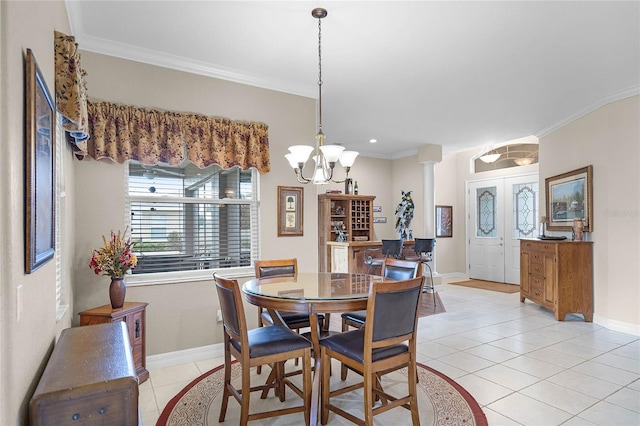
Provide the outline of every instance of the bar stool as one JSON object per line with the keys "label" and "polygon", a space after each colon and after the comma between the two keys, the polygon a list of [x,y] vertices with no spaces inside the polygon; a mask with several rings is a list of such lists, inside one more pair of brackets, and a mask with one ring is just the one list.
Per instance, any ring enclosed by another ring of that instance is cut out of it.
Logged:
{"label": "bar stool", "polygon": [[[436,241],[435,239],[415,238],[413,249],[415,256],[409,256],[405,259],[419,262],[423,265],[426,266],[429,271],[430,279],[429,285],[425,284],[423,292],[427,292],[427,290],[431,290],[431,292],[435,294],[432,269],[429,262],[431,262]],[[433,299],[435,307],[436,304],[435,295]]]}
{"label": "bar stool", "polygon": [[[367,274],[370,274],[372,269],[379,266],[381,267],[385,258],[393,258],[400,259],[402,255],[403,245],[403,239],[398,239],[390,240],[382,239],[382,248],[369,248],[364,251],[364,264],[368,266]],[[372,257],[372,253],[380,251],[380,256],[376,257]]]}

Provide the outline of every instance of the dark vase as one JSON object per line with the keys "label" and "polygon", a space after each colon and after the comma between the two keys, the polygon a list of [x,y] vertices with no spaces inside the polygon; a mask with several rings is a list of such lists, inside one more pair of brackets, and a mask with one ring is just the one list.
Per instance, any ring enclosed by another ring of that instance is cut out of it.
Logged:
{"label": "dark vase", "polygon": [[126,284],[123,277],[111,277],[111,283],[109,289],[109,293],[112,309],[118,309],[123,307],[125,299],[126,291]]}

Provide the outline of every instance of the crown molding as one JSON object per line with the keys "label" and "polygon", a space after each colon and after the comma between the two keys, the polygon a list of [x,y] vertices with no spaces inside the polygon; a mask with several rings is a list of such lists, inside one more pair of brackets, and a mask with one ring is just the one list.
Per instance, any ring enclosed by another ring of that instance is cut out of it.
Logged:
{"label": "crown molding", "polygon": [[534,134],[536,137],[541,138],[557,130],[582,117],[608,104],[627,98],[638,95],[640,95],[640,85],[635,85],[609,95],[584,108],[564,119],[546,128],[540,130]]}
{"label": "crown molding", "polygon": [[148,49],[102,39],[91,36],[77,37],[82,50],[103,54],[142,63],[220,79],[233,82],[310,98],[316,98],[317,94],[314,88],[304,85],[296,85],[283,81],[232,69],[176,55],[172,55]]}

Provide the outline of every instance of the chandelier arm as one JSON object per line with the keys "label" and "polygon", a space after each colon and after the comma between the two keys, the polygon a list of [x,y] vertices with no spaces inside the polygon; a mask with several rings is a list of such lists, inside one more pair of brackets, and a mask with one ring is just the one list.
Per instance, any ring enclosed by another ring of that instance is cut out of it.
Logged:
{"label": "chandelier arm", "polygon": [[302,174],[302,167],[300,167],[295,169],[294,169],[298,182],[303,184],[307,184],[311,182],[313,180],[305,178]]}

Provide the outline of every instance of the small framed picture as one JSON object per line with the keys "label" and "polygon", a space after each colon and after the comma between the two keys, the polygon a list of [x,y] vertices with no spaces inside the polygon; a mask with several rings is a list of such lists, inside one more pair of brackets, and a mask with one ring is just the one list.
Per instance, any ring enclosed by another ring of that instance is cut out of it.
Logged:
{"label": "small framed picture", "polygon": [[277,186],[278,210],[277,214],[278,220],[278,236],[303,236],[303,187],[295,187]]}
{"label": "small framed picture", "polygon": [[436,237],[443,238],[452,237],[452,229],[453,221],[452,206],[436,206]]}

